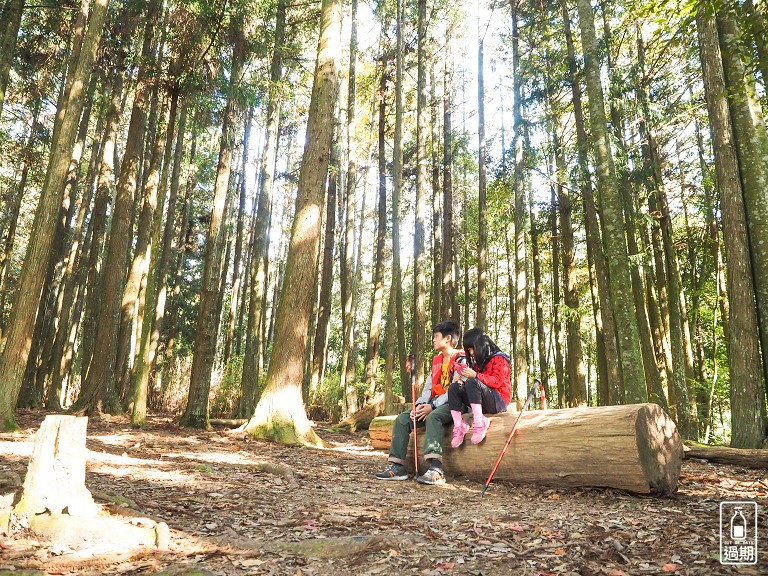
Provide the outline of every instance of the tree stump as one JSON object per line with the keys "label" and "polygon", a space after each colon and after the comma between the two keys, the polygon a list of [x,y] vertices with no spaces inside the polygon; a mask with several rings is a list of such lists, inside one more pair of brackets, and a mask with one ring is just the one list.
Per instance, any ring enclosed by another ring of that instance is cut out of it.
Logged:
{"label": "tree stump", "polygon": [[57,514],[65,513],[71,516],[95,516],[98,512],[98,508],[85,484],[86,429],[88,418],[62,415],[48,415],[44,420],[37,433],[20,500],[14,508],[14,513],[18,516],[31,516],[44,513]]}
{"label": "tree stump", "polygon": [[[611,487],[642,494],[653,493],[666,495],[676,492],[683,453],[682,441],[671,418],[656,403],[618,406],[592,407],[524,412],[519,427],[495,475],[495,479],[524,483],[531,482],[557,487]],[[485,482],[501,450],[518,414],[508,412],[490,416],[491,426],[485,440],[477,445],[471,444],[468,433],[463,445],[454,450],[450,445],[452,426],[446,427],[443,443],[443,466],[448,474]],[[393,417],[378,417],[370,425],[369,432],[374,448],[389,449]],[[413,463],[412,440],[406,462],[412,472]]]}
{"label": "tree stump", "polygon": [[168,525],[143,518],[132,520],[136,525],[111,516],[97,505],[85,485],[87,417],[48,415],[37,432],[20,499],[7,518],[0,518],[0,528],[8,534],[25,527],[36,535],[56,543],[100,553],[111,553],[143,547],[166,548],[171,540]]}

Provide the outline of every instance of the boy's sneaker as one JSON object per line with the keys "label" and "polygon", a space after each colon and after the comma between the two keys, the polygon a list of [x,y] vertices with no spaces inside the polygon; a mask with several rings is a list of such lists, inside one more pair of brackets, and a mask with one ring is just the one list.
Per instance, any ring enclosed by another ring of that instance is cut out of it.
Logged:
{"label": "boy's sneaker", "polygon": [[431,467],[422,475],[417,477],[416,480],[418,483],[430,485],[440,485],[446,483],[444,472],[441,468]]}
{"label": "boy's sneaker", "polygon": [[470,427],[468,423],[462,420],[459,426],[454,425],[453,432],[453,436],[451,441],[451,445],[453,448],[457,448],[463,443],[465,434],[467,433]]}
{"label": "boy's sneaker", "polygon": [[482,416],[482,420],[480,422],[474,421],[472,425],[472,432],[471,441],[473,444],[477,444],[481,442],[486,436],[487,431],[490,426],[490,420],[484,416]]}
{"label": "boy's sneaker", "polygon": [[375,474],[375,478],[381,480],[394,480],[399,481],[408,480],[409,477],[404,466],[394,463],[392,463],[387,469]]}

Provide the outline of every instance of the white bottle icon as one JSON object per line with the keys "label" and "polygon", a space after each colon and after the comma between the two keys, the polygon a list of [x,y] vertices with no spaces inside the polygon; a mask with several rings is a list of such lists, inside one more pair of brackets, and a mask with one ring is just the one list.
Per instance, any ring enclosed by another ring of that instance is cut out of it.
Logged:
{"label": "white bottle icon", "polygon": [[736,507],[730,522],[730,535],[732,540],[742,540],[746,539],[746,520],[741,510],[741,507]]}

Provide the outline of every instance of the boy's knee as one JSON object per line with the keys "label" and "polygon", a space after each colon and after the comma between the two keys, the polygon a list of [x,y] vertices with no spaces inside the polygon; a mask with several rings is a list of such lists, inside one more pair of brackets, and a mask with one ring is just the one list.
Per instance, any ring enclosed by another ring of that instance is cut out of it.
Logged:
{"label": "boy's knee", "polygon": [[395,424],[397,425],[404,426],[402,425],[408,426],[411,418],[410,417],[410,412],[402,412],[396,417]]}

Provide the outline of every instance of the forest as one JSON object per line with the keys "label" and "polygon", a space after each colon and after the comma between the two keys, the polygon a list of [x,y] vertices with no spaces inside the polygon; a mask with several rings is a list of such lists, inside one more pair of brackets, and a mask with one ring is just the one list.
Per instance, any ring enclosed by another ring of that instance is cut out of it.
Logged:
{"label": "forest", "polygon": [[256,437],[309,445],[319,444],[313,421],[357,423],[356,414],[394,413],[411,394],[405,359],[414,353],[416,382],[424,381],[433,327],[443,319],[484,328],[512,360],[512,396],[521,404],[534,377],[540,378],[554,408],[655,402],[670,414],[684,439],[762,449],[765,433],[768,338],[768,52],[768,4],[763,0],[520,0],[497,2],[286,0],[1,0],[0,5],[0,415],[4,431],[17,428],[17,410],[30,408],[84,415],[129,414],[132,427],[144,427],[149,413],[175,415],[181,427],[209,428],[211,418],[244,419],[244,431]]}

